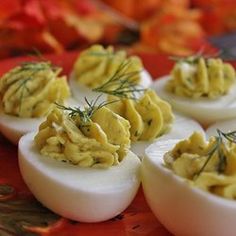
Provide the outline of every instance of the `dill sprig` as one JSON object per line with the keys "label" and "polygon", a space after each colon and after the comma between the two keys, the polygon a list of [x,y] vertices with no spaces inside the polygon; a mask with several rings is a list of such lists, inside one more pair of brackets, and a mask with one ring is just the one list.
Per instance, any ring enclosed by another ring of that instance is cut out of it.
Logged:
{"label": "dill sprig", "polygon": [[[35,78],[34,75],[40,71],[42,71],[50,69],[54,71],[55,72],[60,70],[60,68],[56,67],[55,67],[49,62],[23,62],[17,70],[10,72],[9,77],[12,76],[16,76],[17,74],[21,77],[17,77],[16,80],[11,81],[11,83],[14,83],[19,80],[22,80],[20,84],[17,88],[16,91],[17,91],[23,86],[27,86],[27,83],[31,80]],[[24,78],[24,74],[20,74],[25,72],[31,72],[25,77]]]}
{"label": "dill sprig", "polygon": [[218,173],[223,173],[227,164],[226,156],[224,154],[223,146],[225,146],[225,139],[231,143],[236,143],[236,131],[225,133],[218,129],[217,128],[217,132],[218,136],[215,136],[215,144],[207,154],[207,159],[201,168],[196,175],[197,177],[202,173],[209,162],[215,153],[218,154],[219,162],[217,169]]}
{"label": "dill sprig", "polygon": [[202,57],[206,59],[213,58],[217,57],[221,55],[221,51],[215,52],[217,53],[209,54],[204,54],[204,50],[202,47],[198,52],[192,55],[185,57],[187,56],[180,57],[182,56],[170,56],[169,59],[178,63],[187,62],[185,63],[193,64],[197,63],[198,60]]}
{"label": "dill sprig", "polygon": [[44,70],[50,69],[54,71],[56,71],[60,70],[60,68],[52,64],[51,62],[47,61],[40,62],[36,61],[28,61],[30,62],[25,62],[21,63],[19,70],[15,72],[18,73],[24,71],[32,71],[30,72],[34,73]]}
{"label": "dill sprig", "polygon": [[86,97],[84,98],[86,103],[87,104],[83,107],[77,107],[71,108],[73,107],[67,107],[63,105],[56,103],[54,104],[56,104],[58,108],[63,110],[68,111],[68,116],[72,118],[79,116],[83,124],[89,122],[93,114],[98,110],[107,105],[119,101],[117,100],[110,101],[108,102],[104,101],[100,103],[98,103],[99,100],[102,95],[101,93],[95,100],[88,101]]}
{"label": "dill sprig", "polygon": [[[6,76],[9,78],[13,78],[15,79],[10,79],[10,83],[7,83],[8,86],[14,83],[19,80],[28,80],[29,77],[31,77],[37,73],[41,71],[50,69],[54,72],[59,73],[61,69],[51,64],[51,62],[42,62],[30,61],[28,62],[24,62],[19,65],[12,70],[7,73]],[[5,81],[8,82],[8,80]]]}
{"label": "dill sprig", "polygon": [[37,60],[46,61],[47,61],[47,60],[42,53],[37,47],[33,47],[32,49],[33,50],[29,52],[28,55],[28,56],[32,58],[36,58]]}
{"label": "dill sprig", "polygon": [[130,60],[125,62],[121,63],[117,70],[115,72],[107,82],[98,87],[93,89],[93,91],[98,92],[104,93],[122,98],[135,99],[137,99],[136,95],[138,94],[136,93],[144,92],[146,89],[141,86],[136,84],[134,80],[131,80],[141,72],[139,69],[138,71],[127,72],[127,70],[130,64]]}
{"label": "dill sprig", "polygon": [[[21,63],[19,67],[11,72],[9,74],[10,78],[11,76],[15,76],[17,78],[14,80],[8,85],[13,84],[17,81],[20,80],[22,81],[16,89],[16,92],[20,90],[21,88],[20,97],[19,112],[21,112],[22,104],[26,91],[29,95],[30,94],[30,90],[28,87],[28,82],[32,81],[35,78],[34,75],[41,71],[47,70],[50,69],[54,71],[55,73],[59,73],[60,72],[60,68],[52,65],[51,62],[42,62],[28,61],[30,62],[25,62]],[[27,76],[25,78],[24,75],[25,72]]]}

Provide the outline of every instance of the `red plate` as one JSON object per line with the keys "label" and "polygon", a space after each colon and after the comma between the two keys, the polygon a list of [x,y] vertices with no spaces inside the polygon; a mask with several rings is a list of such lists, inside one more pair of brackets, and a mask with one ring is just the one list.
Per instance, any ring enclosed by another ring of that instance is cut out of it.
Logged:
{"label": "red plate", "polygon": [[[141,187],[135,199],[129,207],[123,213],[111,220],[101,223],[87,224],[69,221],[54,214],[41,206],[33,197],[25,185],[22,179],[18,168],[17,157],[17,148],[8,142],[5,138],[0,135],[0,235],[29,235],[62,236],[86,236],[90,235],[97,236],[113,235],[126,236],[150,236],[154,235],[163,236],[171,235],[160,223],[154,216],[147,205]],[[146,55],[142,54],[141,57],[147,70],[151,73],[154,78],[167,74],[170,70],[172,63],[166,57],[158,55]],[[68,74],[72,67],[74,61],[79,52],[72,52],[59,55],[49,55],[44,57],[50,60],[55,64],[60,66],[64,69],[63,73]],[[21,62],[28,60],[35,60],[29,57],[18,58],[5,60],[0,62],[0,74],[4,73]]]}

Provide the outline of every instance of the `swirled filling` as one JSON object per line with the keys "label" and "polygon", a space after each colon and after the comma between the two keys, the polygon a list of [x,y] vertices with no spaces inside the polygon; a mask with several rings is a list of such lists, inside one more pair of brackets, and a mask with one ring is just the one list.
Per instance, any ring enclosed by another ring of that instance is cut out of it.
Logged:
{"label": "swirled filling", "polygon": [[176,63],[171,73],[171,80],[167,83],[166,90],[179,96],[194,98],[206,97],[214,99],[224,95],[228,93],[233,84],[235,84],[236,78],[235,70],[229,63],[225,63],[220,59],[208,58],[210,59],[205,59],[202,57],[192,58],[190,57],[185,60],[181,60]]}
{"label": "swirled filling", "polygon": [[59,109],[55,109],[48,115],[47,120],[40,125],[39,130],[35,138],[35,143],[37,147],[42,155],[51,157],[58,160],[68,162],[83,167],[88,167],[107,168],[111,166],[116,165],[125,157],[129,149],[130,145],[129,123],[124,119],[107,108],[103,107],[98,110],[89,118],[85,120],[81,118],[81,116],[74,114],[69,116],[66,112]]}
{"label": "swirled filling", "polygon": [[55,102],[61,103],[70,96],[70,92],[65,77],[58,77],[61,69],[53,66],[48,62],[28,62],[20,65],[11,70],[0,78],[0,89],[1,105],[1,109],[4,113],[20,117],[41,117],[46,115],[51,109]]}
{"label": "swirled filling", "polygon": [[105,48],[100,45],[94,45],[89,48],[81,53],[74,66],[74,72],[75,80],[84,85],[91,88],[95,88],[107,82],[118,70],[122,65],[126,65],[125,69],[127,74],[129,74],[129,80],[133,80],[131,81],[137,83],[140,81],[140,73],[136,73],[142,71],[143,67],[141,60],[136,56],[127,57],[126,51],[117,51],[115,52],[112,46]]}
{"label": "swirled filling", "polygon": [[206,142],[200,133],[193,133],[188,139],[180,141],[173,149],[164,155],[165,166],[171,169],[176,174],[188,180],[190,184],[204,190],[229,199],[236,199],[236,146],[235,142],[228,141],[226,142],[222,141],[223,136],[215,137],[210,138],[209,142]]}
{"label": "swirled filling", "polygon": [[[119,101],[108,105],[108,107],[116,113],[123,117],[129,121],[131,126],[130,128],[131,138],[132,141],[136,141],[140,140],[145,141],[152,140],[165,133],[168,132],[171,127],[174,117],[172,113],[171,106],[166,102],[157,96],[157,94],[152,90],[147,90],[140,98],[136,100],[127,98],[124,98]],[[114,96],[108,96],[108,100],[115,100],[118,99]]]}

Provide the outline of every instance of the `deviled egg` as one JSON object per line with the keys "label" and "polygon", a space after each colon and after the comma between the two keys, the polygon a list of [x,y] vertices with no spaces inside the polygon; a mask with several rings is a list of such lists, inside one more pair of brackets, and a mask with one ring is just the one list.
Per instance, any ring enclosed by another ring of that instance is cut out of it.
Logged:
{"label": "deviled egg", "polygon": [[199,57],[191,57],[180,60],[175,64],[170,76],[165,76],[157,80],[153,86],[159,95],[159,96],[168,101],[172,105],[174,109],[182,113],[195,119],[205,126],[220,120],[236,117],[236,101],[235,103],[236,95],[236,76],[234,68],[228,63],[224,63],[221,59],[207,58]]}
{"label": "deviled egg", "polygon": [[98,222],[107,220],[122,212],[131,202],[135,196],[140,184],[139,169],[141,164],[139,158],[129,150],[130,145],[129,122],[105,107],[100,105],[90,104],[91,106],[82,109],[68,108],[60,106],[61,109],[54,109],[48,116],[46,121],[41,124],[37,134],[31,133],[24,136],[20,139],[19,146],[19,165],[24,180],[31,191],[40,202],[47,207],[58,214],[73,220],[85,222]]}
{"label": "deviled egg", "polygon": [[149,145],[157,140],[163,140],[173,138],[184,138],[189,136],[192,132],[197,131],[204,133],[202,127],[195,121],[191,119],[176,113],[174,116],[170,104],[163,100],[152,90],[148,89],[143,92],[138,99],[133,99],[129,97],[121,98],[121,100],[117,101],[117,96],[108,96],[108,101],[116,101],[107,105],[113,111],[126,119],[130,122],[131,146],[131,150],[142,159],[145,150]]}
{"label": "deviled egg", "polygon": [[148,72],[144,69],[142,64],[141,59],[136,56],[127,57],[126,52],[122,50],[118,51],[114,51],[114,47],[110,46],[106,48],[100,45],[94,45],[89,48],[81,52],[81,53],[75,63],[69,82],[73,96],[79,101],[83,101],[83,98],[86,97],[90,100],[95,99],[98,95],[98,88],[114,78],[115,75],[116,80],[122,81],[127,80],[132,84],[136,84],[142,87],[146,88],[150,86],[152,82],[152,79]]}
{"label": "deviled egg", "polygon": [[156,216],[170,232],[175,235],[212,236],[216,236],[227,235],[231,236],[235,235],[236,200],[236,173],[235,162],[236,158],[235,153],[236,148],[235,141],[225,142],[221,132],[218,137],[212,137],[208,142],[198,133],[194,133],[188,140],[177,140],[175,139],[157,142],[151,145],[146,151],[146,155],[142,162],[141,173],[142,183],[145,197],[149,206]]}
{"label": "deviled egg", "polygon": [[62,103],[69,97],[70,93],[65,77],[60,77],[59,74],[61,69],[53,66],[50,62],[28,62],[14,68],[0,78],[0,94],[1,100],[0,105],[1,109],[0,116],[0,131],[11,141],[15,144],[17,144],[20,137],[26,133],[37,129],[39,125],[49,111],[53,107],[55,102]]}

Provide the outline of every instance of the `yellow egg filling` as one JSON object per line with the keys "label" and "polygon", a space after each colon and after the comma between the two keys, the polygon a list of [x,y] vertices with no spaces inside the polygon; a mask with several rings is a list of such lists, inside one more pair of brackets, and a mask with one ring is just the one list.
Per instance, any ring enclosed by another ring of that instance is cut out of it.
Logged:
{"label": "yellow egg filling", "polygon": [[47,120],[40,125],[39,131],[35,137],[35,143],[41,154],[47,156],[83,167],[88,167],[107,168],[111,166],[116,165],[125,157],[128,152],[130,145],[129,123],[125,119],[114,113],[106,107],[98,108],[89,118],[87,115],[83,116],[86,112],[86,110],[79,113],[68,114],[60,109],[55,109],[48,115]]}
{"label": "yellow egg filling", "polygon": [[58,77],[61,69],[53,66],[48,62],[28,62],[20,65],[11,70],[0,78],[0,89],[1,105],[1,109],[4,113],[20,117],[41,117],[46,115],[53,106],[55,102],[61,103],[70,96],[70,92],[65,77]]}
{"label": "yellow egg filling", "polygon": [[[171,169],[176,174],[184,178],[188,179],[190,184],[209,192],[230,199],[236,199],[236,143],[229,134],[222,133],[217,137],[211,137],[208,143],[206,142],[200,133],[194,132],[187,140],[183,140],[176,144],[174,148],[164,156],[165,166]],[[226,137],[227,141],[223,141],[224,137]]]}
{"label": "yellow egg filling", "polygon": [[[108,107],[116,113],[123,117],[129,121],[131,126],[130,130],[131,136],[131,141],[136,141],[140,140],[145,141],[152,140],[165,133],[170,129],[174,118],[171,107],[168,103],[158,97],[156,93],[152,90],[146,90],[144,94],[140,98],[136,100],[127,98],[123,98],[119,101],[114,103],[109,104]],[[108,100],[112,101],[113,100],[117,100],[117,97],[113,96],[108,96]]]}
{"label": "yellow egg filling", "polygon": [[207,97],[212,99],[217,98],[224,95],[228,93],[230,89],[236,80],[236,75],[233,66],[228,63],[224,63],[221,59],[210,58],[206,59],[202,57],[190,57],[185,60],[181,60],[176,63],[171,73],[171,79],[166,86],[166,90],[179,96],[194,98]]}
{"label": "yellow egg filling", "polygon": [[75,80],[84,85],[91,88],[95,88],[107,82],[117,71],[122,65],[126,65],[125,67],[126,73],[130,75],[129,78],[132,82],[139,83],[140,79],[140,73],[136,73],[142,71],[143,67],[141,60],[136,56],[127,57],[126,51],[117,51],[115,52],[112,46],[105,48],[100,45],[94,45],[89,48],[83,51],[79,56],[74,65],[74,72]]}

